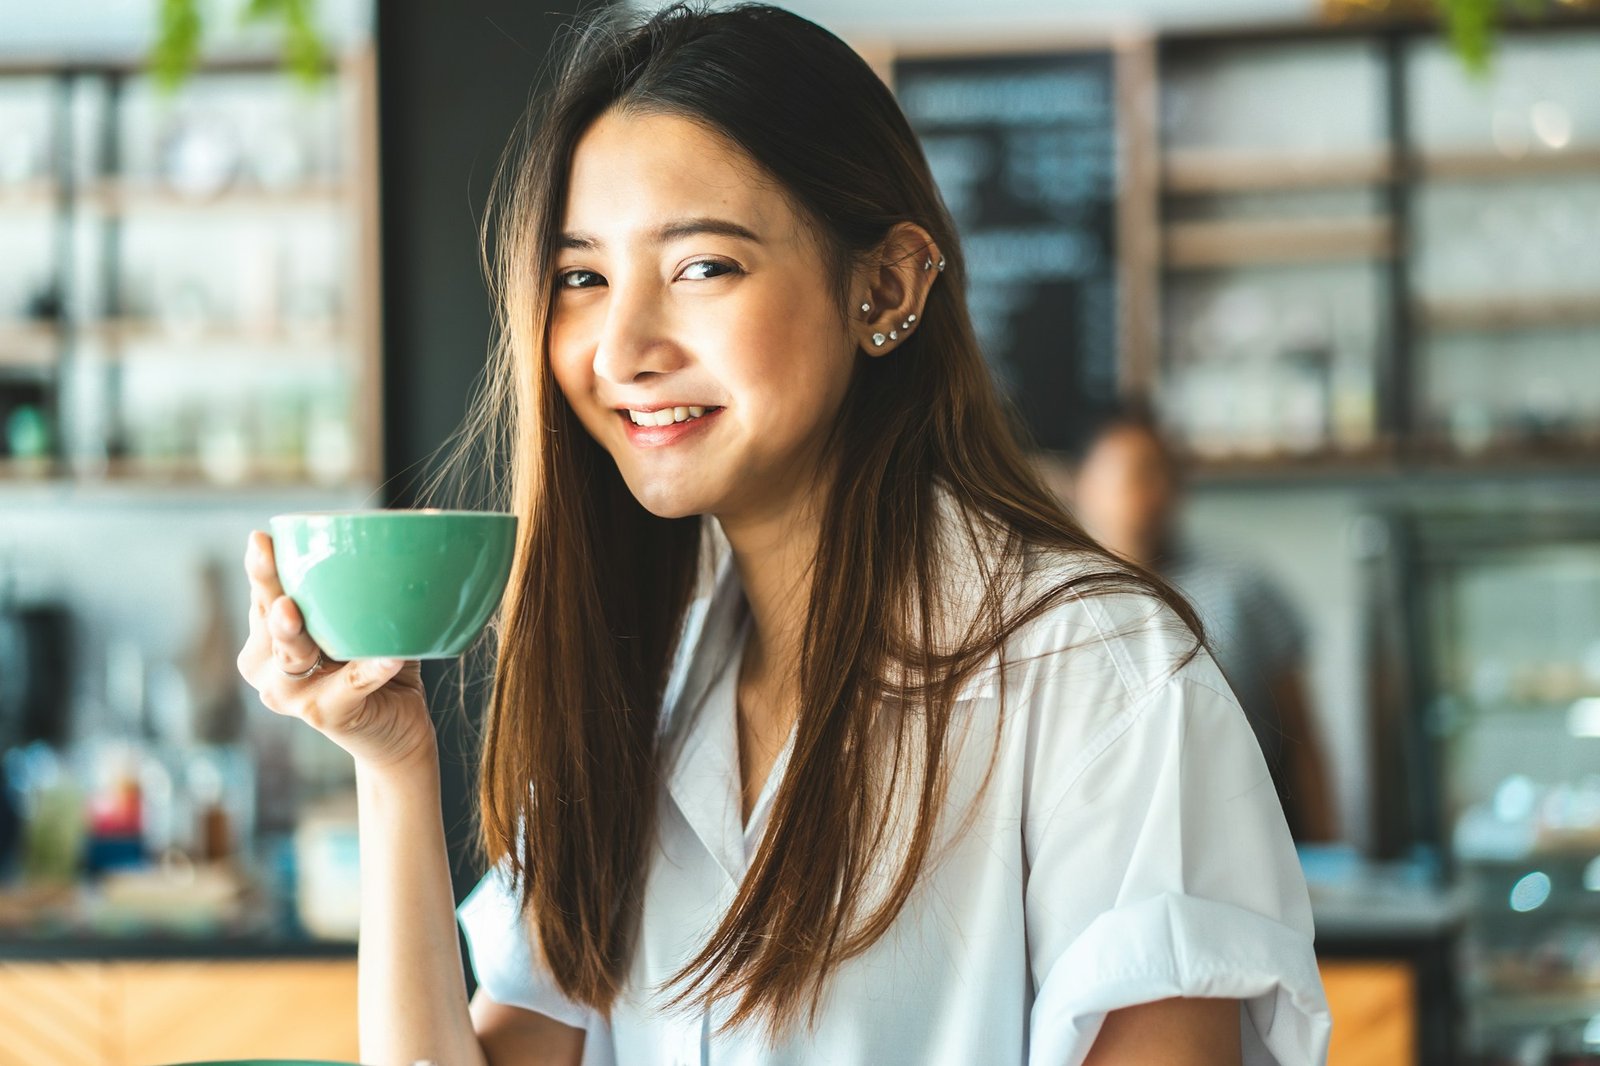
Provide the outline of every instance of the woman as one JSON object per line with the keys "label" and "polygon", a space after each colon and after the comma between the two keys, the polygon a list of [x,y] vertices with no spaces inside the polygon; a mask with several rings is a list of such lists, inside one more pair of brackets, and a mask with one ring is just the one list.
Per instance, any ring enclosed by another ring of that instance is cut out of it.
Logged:
{"label": "woman", "polygon": [[1304,1063],[1321,1059],[1327,1032],[1305,891],[1272,786],[1245,720],[1198,641],[1193,614],[1162,581],[1098,549],[1062,512],[1014,442],[970,328],[959,245],[913,134],[887,89],[837,37],[777,8],[749,6],[712,13],[672,8],[633,28],[605,17],[582,34],[507,177],[496,258],[503,336],[477,425],[488,442],[506,441],[520,544],[501,616],[481,767],[482,840],[491,871],[459,911],[481,987],[469,1006],[461,989],[431,728],[415,664],[324,663],[276,581],[268,538],[252,533],[253,631],[239,664],[272,710],[305,718],[356,757],[363,855],[361,1029],[365,1061],[464,1063]]}

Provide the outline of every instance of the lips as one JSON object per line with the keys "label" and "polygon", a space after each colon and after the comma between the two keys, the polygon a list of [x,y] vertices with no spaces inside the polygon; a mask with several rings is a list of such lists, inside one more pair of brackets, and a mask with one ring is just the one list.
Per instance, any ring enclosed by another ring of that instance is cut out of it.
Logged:
{"label": "lips", "polygon": [[631,443],[640,447],[651,448],[669,445],[698,436],[717,419],[723,408],[709,406],[701,416],[665,425],[642,426],[633,422],[627,410],[617,411],[618,417],[622,420],[625,433]]}

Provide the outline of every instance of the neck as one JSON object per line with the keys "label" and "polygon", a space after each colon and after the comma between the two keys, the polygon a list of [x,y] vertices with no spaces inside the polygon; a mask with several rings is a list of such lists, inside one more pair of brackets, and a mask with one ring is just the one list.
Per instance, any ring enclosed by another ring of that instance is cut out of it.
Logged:
{"label": "neck", "polygon": [[741,674],[748,682],[759,687],[797,691],[798,667],[806,613],[812,586],[812,565],[820,532],[820,493],[814,492],[801,497],[791,506],[752,517],[718,518],[729,543],[751,613],[751,627]]}

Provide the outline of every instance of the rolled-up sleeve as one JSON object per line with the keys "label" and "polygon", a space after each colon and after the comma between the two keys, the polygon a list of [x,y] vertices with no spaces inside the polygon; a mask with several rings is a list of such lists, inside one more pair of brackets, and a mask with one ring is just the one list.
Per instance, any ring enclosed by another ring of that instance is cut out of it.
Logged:
{"label": "rolled-up sleeve", "polygon": [[1030,963],[1036,993],[1030,1017],[1030,1064],[1057,1066],[1084,1061],[1108,1011],[1178,996],[1240,999],[1244,1061],[1251,1066],[1300,1066],[1325,1062],[1330,1023],[1315,957],[1308,893],[1268,770],[1246,719],[1211,660],[1204,654],[1137,691],[1126,686],[1127,676],[1094,692],[1089,730],[1071,709],[1084,707],[1084,691],[1070,679],[1045,676],[1028,697],[1030,766],[1024,827],[1029,862],[1026,903]]}
{"label": "rolled-up sleeve", "polygon": [[591,1029],[599,1018],[590,1008],[572,1001],[561,993],[541,961],[535,958],[530,935],[509,880],[499,866],[489,871],[457,909],[457,919],[465,935],[473,971],[481,988],[496,1002],[540,1013],[572,1027]]}

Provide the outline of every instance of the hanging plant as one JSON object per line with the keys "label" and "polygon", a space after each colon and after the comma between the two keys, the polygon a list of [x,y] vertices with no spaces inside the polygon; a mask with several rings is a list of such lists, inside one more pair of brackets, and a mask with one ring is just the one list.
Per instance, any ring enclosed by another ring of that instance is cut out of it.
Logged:
{"label": "hanging plant", "polygon": [[1487,76],[1501,24],[1509,16],[1532,22],[1548,17],[1559,8],[1571,12],[1600,10],[1600,0],[1322,0],[1321,9],[1325,20],[1336,23],[1356,21],[1436,22],[1440,24],[1453,51],[1468,73],[1479,78]]}
{"label": "hanging plant", "polygon": [[1546,0],[1509,0],[1508,4],[1501,0],[1436,0],[1448,37],[1455,52],[1470,74],[1481,77],[1488,74],[1494,42],[1500,20],[1507,9],[1515,14],[1529,19],[1543,16],[1548,6]]}
{"label": "hanging plant", "polygon": [[[315,0],[249,0],[240,17],[243,24],[277,22],[283,26],[282,56],[286,71],[307,87],[317,84],[326,73],[326,49],[315,27]],[[148,61],[148,69],[159,86],[170,93],[188,79],[198,62],[204,26],[200,0],[155,0],[157,7],[157,33]]]}

